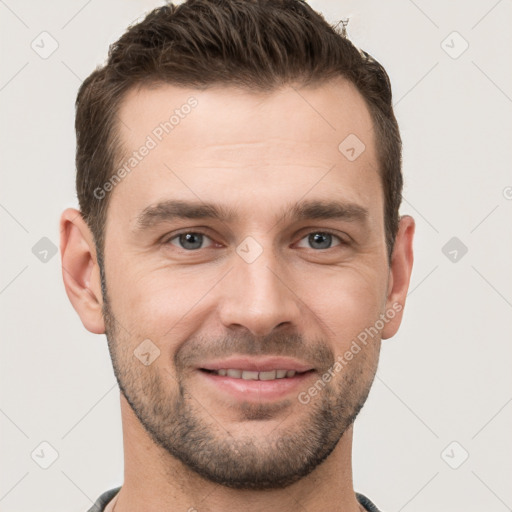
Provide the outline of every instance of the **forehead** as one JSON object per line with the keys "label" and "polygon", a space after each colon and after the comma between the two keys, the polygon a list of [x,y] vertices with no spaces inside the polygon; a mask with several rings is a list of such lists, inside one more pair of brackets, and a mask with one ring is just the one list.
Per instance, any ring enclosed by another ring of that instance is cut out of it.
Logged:
{"label": "forehead", "polygon": [[[128,91],[120,105],[118,115],[121,140],[130,148],[140,142],[140,136],[156,132],[154,136],[158,138],[158,127],[170,121],[172,131],[163,133],[179,140],[180,144],[186,143],[186,147],[268,141],[275,139],[282,143],[302,141],[307,146],[320,143],[319,154],[329,145],[333,156],[338,156],[338,146],[333,143],[352,133],[356,135],[369,146],[373,146],[373,123],[365,101],[352,83],[340,78],[313,87],[303,88],[292,84],[267,92],[258,92],[227,86],[212,86],[205,90],[180,87],[167,84],[134,88]],[[276,156],[273,152],[268,158]]]}
{"label": "forehead", "polygon": [[380,206],[381,196],[373,123],[364,99],[351,83],[341,79],[304,89],[292,84],[266,94],[237,88],[217,86],[202,90],[165,84],[150,88],[142,87],[129,91],[120,106],[118,113],[122,158],[126,176],[113,190],[112,205],[116,204],[119,212],[132,218],[153,203],[164,200],[189,198],[212,201],[220,199],[241,201],[252,198],[261,206],[262,200],[268,200],[267,206],[280,198],[288,204],[309,191],[325,196],[337,191],[341,198]]}

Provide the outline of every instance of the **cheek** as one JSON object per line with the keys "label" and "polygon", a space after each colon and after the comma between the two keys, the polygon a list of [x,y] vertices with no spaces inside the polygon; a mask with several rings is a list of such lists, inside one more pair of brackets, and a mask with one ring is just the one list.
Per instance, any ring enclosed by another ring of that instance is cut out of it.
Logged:
{"label": "cheek", "polygon": [[129,285],[125,276],[118,286],[119,295],[116,302],[117,310],[126,323],[127,328],[133,336],[153,339],[168,344],[170,339],[182,339],[182,335],[189,327],[190,321],[194,318],[194,314],[201,310],[201,301],[217,281],[208,279],[207,275],[200,275],[196,272],[175,272],[167,268],[163,268],[132,275]]}
{"label": "cheek", "polygon": [[338,269],[337,273],[320,279],[316,276],[314,288],[303,288],[303,296],[308,298],[305,301],[308,306],[321,321],[322,325],[326,326],[325,335],[333,339],[334,348],[336,352],[344,351],[357,336],[375,323],[382,311],[382,296],[384,292],[384,283],[380,282],[374,272],[363,274],[359,271],[354,269]]}

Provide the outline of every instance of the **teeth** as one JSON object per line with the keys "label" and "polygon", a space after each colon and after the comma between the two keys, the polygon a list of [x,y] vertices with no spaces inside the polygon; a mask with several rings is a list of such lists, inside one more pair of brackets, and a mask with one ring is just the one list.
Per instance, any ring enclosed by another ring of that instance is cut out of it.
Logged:
{"label": "teeth", "polygon": [[220,369],[218,370],[213,370],[213,374],[214,373],[221,376],[227,376],[233,378],[248,380],[270,380],[294,377],[298,372],[294,370],[279,370],[256,372],[258,371],[244,371],[237,369]]}
{"label": "teeth", "polygon": [[258,372],[254,371],[242,371],[242,379],[247,380],[258,380]]}

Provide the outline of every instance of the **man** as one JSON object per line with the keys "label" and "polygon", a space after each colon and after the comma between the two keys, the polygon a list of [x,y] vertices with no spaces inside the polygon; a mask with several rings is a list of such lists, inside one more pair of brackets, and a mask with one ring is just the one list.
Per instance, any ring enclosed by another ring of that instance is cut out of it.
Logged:
{"label": "man", "polygon": [[353,423],[367,397],[378,365],[381,340],[393,337],[400,325],[412,268],[414,219],[398,215],[402,188],[400,136],[392,108],[389,79],[381,66],[300,0],[190,0],[181,5],[158,8],[124,34],[111,48],[107,64],[87,77],[77,97],[77,188],[80,210],[66,209],[61,218],[63,277],[68,296],[88,331],[106,334],[120,392],[126,473],[122,487],[105,492],[90,510],[114,512],[154,511],[342,511],[379,510],[369,499],[353,490],[351,459]]}

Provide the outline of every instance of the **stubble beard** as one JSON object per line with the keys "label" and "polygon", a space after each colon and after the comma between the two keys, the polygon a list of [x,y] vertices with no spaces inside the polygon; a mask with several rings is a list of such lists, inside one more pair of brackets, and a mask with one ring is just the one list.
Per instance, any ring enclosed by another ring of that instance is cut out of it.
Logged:
{"label": "stubble beard", "polygon": [[[108,344],[114,371],[120,390],[136,416],[155,444],[206,480],[231,488],[259,490],[285,488],[309,474],[329,456],[361,410],[367,398],[374,378],[378,360],[378,350],[362,350],[357,356],[357,364],[348,365],[307,404],[301,404],[295,396],[286,402],[287,406],[283,414],[283,405],[242,402],[237,409],[243,428],[235,429],[222,425],[215,415],[215,411],[206,411],[201,404],[201,397],[194,397],[187,389],[187,380],[177,367],[174,376],[168,368],[159,369],[157,365],[144,366],[132,353],[136,345],[129,335],[121,336],[107,298],[105,285],[103,309]],[[260,422],[275,418],[279,413],[279,408],[283,420],[269,434],[258,436]],[[334,357],[327,345],[314,348],[323,351],[323,361],[334,363]],[[297,420],[292,423],[288,416],[296,414]],[[239,430],[252,433],[240,434]]]}

